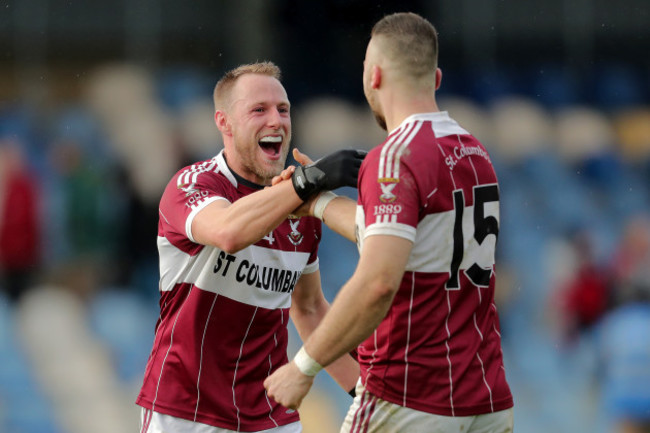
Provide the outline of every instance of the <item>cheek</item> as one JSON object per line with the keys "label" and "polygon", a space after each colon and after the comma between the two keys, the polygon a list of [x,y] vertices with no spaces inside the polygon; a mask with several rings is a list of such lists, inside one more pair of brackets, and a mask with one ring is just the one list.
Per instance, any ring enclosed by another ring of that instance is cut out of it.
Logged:
{"label": "cheek", "polygon": [[292,127],[291,119],[289,118],[283,120],[283,126],[285,130],[289,136],[291,135]]}

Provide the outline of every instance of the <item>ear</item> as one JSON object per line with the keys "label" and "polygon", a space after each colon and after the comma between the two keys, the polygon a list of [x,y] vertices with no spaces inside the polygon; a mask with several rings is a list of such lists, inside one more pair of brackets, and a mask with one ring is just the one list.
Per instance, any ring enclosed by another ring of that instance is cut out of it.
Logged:
{"label": "ear", "polygon": [[373,65],[371,70],[370,85],[372,89],[377,89],[380,87],[382,79],[382,71],[380,67],[376,65]]}
{"label": "ear", "polygon": [[216,125],[220,132],[224,135],[231,135],[231,126],[228,120],[226,113],[218,109],[215,113],[215,121]]}
{"label": "ear", "polygon": [[438,68],[436,69],[435,78],[435,90],[438,90],[441,84],[442,74],[442,72],[440,68]]}

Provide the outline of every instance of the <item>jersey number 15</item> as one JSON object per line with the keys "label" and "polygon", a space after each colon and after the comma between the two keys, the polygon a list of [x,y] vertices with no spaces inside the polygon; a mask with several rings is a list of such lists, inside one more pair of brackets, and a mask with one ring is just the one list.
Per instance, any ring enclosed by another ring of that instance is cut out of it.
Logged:
{"label": "jersey number 15", "polygon": [[[473,236],[478,244],[469,244],[479,249],[488,235],[495,235],[495,242],[499,231],[499,222],[495,216],[486,215],[486,203],[499,201],[499,190],[497,184],[481,185],[474,187],[473,226]],[[465,199],[463,190],[457,190],[453,192],[455,216],[453,234],[453,249],[450,273],[450,277],[446,284],[446,290],[456,290],[460,288],[459,279],[459,272],[461,264],[466,253],[463,230],[463,216],[465,208]],[[477,287],[488,287],[492,271],[491,267],[486,269],[473,262],[465,272],[467,276]],[[492,258],[495,251],[490,251]]]}

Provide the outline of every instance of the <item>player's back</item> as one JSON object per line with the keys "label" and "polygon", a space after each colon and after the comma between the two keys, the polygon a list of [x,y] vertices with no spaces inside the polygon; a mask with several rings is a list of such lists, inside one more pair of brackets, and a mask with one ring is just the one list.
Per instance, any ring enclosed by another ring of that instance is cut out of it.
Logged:
{"label": "player's back", "polygon": [[375,234],[396,235],[412,240],[413,246],[402,283],[389,312],[377,330],[359,349],[362,374],[368,390],[388,401],[432,413],[454,416],[471,415],[505,409],[512,406],[512,398],[505,377],[501,352],[498,317],[494,303],[494,257],[499,225],[499,193],[496,175],[485,148],[445,113],[428,113],[411,116],[389,135],[385,143],[372,150],[363,164],[360,177],[358,224],[361,238]]}

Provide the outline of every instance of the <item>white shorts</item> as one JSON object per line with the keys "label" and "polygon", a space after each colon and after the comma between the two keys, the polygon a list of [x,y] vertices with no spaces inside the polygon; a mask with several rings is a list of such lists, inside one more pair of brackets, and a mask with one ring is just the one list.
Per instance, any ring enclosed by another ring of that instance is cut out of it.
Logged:
{"label": "white shorts", "polygon": [[369,393],[362,399],[365,389],[361,384],[357,384],[356,392],[357,394],[346,416],[339,433],[355,433],[359,432],[368,433],[473,433],[513,433],[513,408],[502,411],[474,416],[456,417],[438,415],[416,410],[385,401]]}
{"label": "white shorts", "polygon": [[[148,409],[141,408],[140,433],[235,433],[235,431],[217,427],[155,412]],[[289,424],[269,429],[259,431],[254,433],[302,433],[302,427],[300,421]]]}

